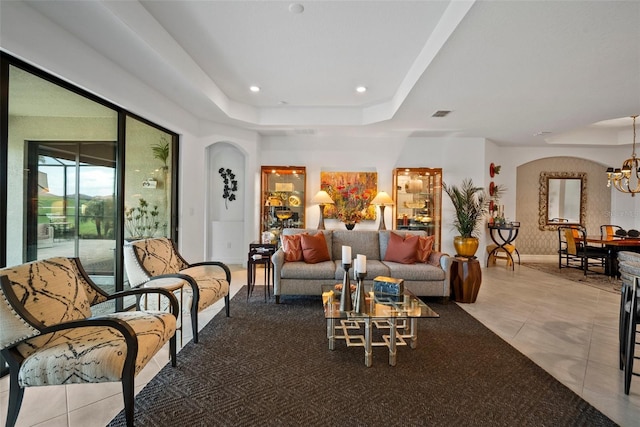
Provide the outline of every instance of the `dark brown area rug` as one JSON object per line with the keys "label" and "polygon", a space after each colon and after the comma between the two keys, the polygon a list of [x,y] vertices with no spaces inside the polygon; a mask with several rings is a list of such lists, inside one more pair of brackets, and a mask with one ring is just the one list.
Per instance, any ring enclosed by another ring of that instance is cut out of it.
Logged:
{"label": "dark brown area rug", "polygon": [[[135,426],[493,426],[611,426],[616,424],[473,318],[454,303],[427,302],[441,317],[437,319],[419,319],[418,348],[398,347],[397,366],[388,366],[388,352],[382,347],[374,348],[373,367],[365,368],[363,348],[357,347],[347,348],[343,341],[337,342],[335,351],[328,350],[326,327],[320,298],[288,297],[279,305],[256,298],[247,301],[245,288],[231,302],[231,318],[219,314],[202,330],[199,344],[188,343],[179,354],[177,367],[165,366],[136,397]],[[125,423],[122,411],[109,425],[122,427]]]}
{"label": "dark brown area rug", "polygon": [[621,280],[612,278],[606,275],[602,274],[602,271],[590,272],[585,276],[582,270],[575,268],[564,268],[560,269],[557,262],[553,263],[545,263],[523,262],[522,266],[530,268],[570,280],[609,292],[619,294],[621,289],[622,284]]}

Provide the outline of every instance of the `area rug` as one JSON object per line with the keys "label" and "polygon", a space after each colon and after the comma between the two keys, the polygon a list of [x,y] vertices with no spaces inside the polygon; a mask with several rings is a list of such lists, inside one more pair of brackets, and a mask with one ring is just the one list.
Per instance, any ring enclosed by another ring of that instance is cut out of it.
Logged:
{"label": "area rug", "polygon": [[[440,315],[439,319],[419,319],[418,348],[398,347],[397,366],[389,366],[386,348],[374,348],[373,365],[365,368],[363,349],[338,342],[334,351],[328,349],[326,325],[319,298],[286,298],[282,304],[264,303],[260,298],[247,301],[242,289],[231,303],[232,318],[219,314],[201,331],[199,344],[190,343],[178,354],[178,367],[165,366],[136,397],[135,426],[454,426],[614,426],[614,422],[543,370],[453,303],[428,302]],[[108,425],[125,426],[125,420],[122,412]]]}
{"label": "area rug", "polygon": [[530,268],[556,276],[609,292],[619,294],[621,289],[622,284],[621,280],[611,278],[606,275],[590,271],[586,277],[585,276],[582,270],[575,268],[559,268],[557,263],[543,263],[523,262],[522,266]]}

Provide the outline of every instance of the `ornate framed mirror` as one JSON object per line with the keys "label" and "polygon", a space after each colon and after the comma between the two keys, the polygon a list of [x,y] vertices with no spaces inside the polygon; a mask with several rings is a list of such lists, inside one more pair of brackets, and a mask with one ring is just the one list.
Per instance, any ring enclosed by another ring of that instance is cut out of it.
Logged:
{"label": "ornate framed mirror", "polygon": [[559,225],[584,224],[586,217],[586,173],[582,172],[541,172],[539,183],[539,229],[544,230],[555,230]]}

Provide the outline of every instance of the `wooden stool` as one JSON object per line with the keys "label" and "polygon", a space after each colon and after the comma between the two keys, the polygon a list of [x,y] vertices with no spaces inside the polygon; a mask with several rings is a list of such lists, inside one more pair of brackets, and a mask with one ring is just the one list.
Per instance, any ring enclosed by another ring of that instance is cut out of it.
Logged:
{"label": "wooden stool", "polygon": [[[515,250],[515,246],[508,244],[503,247],[499,247],[495,244],[491,244],[486,247],[487,253],[489,253],[488,264],[496,265],[497,259],[503,259],[507,261],[506,266],[509,267],[513,265],[513,253]],[[511,257],[505,253],[508,251]],[[499,254],[504,252],[504,255]]]}

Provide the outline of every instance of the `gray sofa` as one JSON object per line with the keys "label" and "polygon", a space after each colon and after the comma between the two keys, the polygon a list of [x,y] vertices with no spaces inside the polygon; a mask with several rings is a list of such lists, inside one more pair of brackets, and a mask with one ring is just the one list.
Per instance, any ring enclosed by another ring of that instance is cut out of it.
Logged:
{"label": "gray sofa", "polygon": [[[321,295],[321,286],[342,282],[344,273],[342,266],[342,245],[351,246],[353,259],[359,253],[367,256],[367,275],[364,283],[372,283],[375,277],[384,276],[404,279],[405,288],[419,296],[427,296],[448,297],[450,292],[449,278],[451,261],[449,255],[438,252],[432,252],[427,263],[406,264],[384,261],[390,234],[392,232],[402,236],[409,234],[427,235],[421,231],[323,230],[331,260],[314,264],[308,264],[303,261],[285,262],[285,255],[282,248],[278,249],[272,258],[274,267],[274,294],[278,304],[283,295]],[[305,229],[284,229],[282,235],[291,235],[305,232],[314,235],[320,231]]]}

